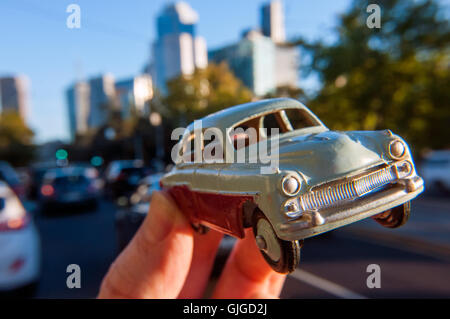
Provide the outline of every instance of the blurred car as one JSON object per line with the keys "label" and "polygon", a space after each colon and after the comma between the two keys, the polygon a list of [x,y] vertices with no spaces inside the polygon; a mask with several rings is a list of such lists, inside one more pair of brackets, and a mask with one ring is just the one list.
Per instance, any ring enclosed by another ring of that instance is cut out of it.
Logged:
{"label": "blurred car", "polygon": [[443,150],[439,151],[433,151],[427,154],[421,167],[421,172],[426,184],[432,189],[446,193],[450,193],[450,150]]}
{"label": "blurred car", "polygon": [[150,204],[152,193],[155,191],[160,190],[159,182],[163,174],[156,174],[148,176],[141,180],[137,189],[129,198],[129,202],[124,204],[124,208],[118,210],[116,217],[116,226],[119,250],[121,251],[128,243],[134,235],[149,211]]}
{"label": "blurred car", "polygon": [[96,179],[88,176],[84,168],[76,167],[66,167],[49,170],[44,176],[39,197],[42,209],[46,212],[46,211],[63,206],[83,205],[91,208],[95,208],[97,204],[99,190],[96,183]]}
{"label": "blurred car", "polygon": [[0,182],[0,294],[9,293],[24,293],[31,294],[36,286],[40,275],[41,253],[39,236],[32,219],[26,211],[18,198],[4,182]]}
{"label": "blurred car", "polygon": [[43,178],[48,170],[56,168],[56,163],[38,163],[40,164],[35,164],[29,167],[28,171],[29,177],[29,185],[27,191],[27,197],[34,200],[38,199],[40,190],[42,185]]}
{"label": "blurred car", "polygon": [[3,181],[7,183],[16,194],[20,197],[24,196],[25,194],[25,190],[24,186],[21,182],[19,176],[12,166],[7,162],[3,161],[0,161],[0,181]]}
{"label": "blurred car", "polygon": [[121,197],[127,197],[127,198],[133,194],[139,185],[140,180],[152,172],[150,168],[144,166],[143,160],[121,160],[119,161],[114,161],[110,163],[105,172],[105,190],[108,195],[114,199],[117,199]]}

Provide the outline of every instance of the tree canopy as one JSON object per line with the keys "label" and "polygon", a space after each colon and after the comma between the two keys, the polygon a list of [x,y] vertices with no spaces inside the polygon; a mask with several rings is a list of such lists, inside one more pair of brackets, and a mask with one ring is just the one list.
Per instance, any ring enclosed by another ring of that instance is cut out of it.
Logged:
{"label": "tree canopy", "polygon": [[34,147],[32,144],[32,140],[34,135],[33,131],[28,128],[18,113],[12,112],[4,112],[0,114],[0,159],[7,161],[16,166],[20,166],[28,164],[34,158]]}
{"label": "tree canopy", "polygon": [[377,1],[381,9],[381,28],[370,28],[366,25],[367,13],[366,8],[372,1],[354,1],[349,11],[341,15],[336,31],[337,41],[329,45],[321,41],[311,42],[299,39],[293,43],[302,46],[311,56],[311,63],[306,66],[306,70],[318,74],[322,84],[321,88],[314,96],[310,96],[308,104],[319,117],[332,129],[347,130],[363,129],[365,130],[390,129],[406,138],[416,151],[428,148],[442,148],[450,146],[448,139],[450,135],[450,57],[450,33],[448,20],[442,15],[443,11],[438,2],[430,0],[420,1],[396,0]]}
{"label": "tree canopy", "polygon": [[168,91],[167,96],[163,98],[163,105],[169,110],[169,116],[178,121],[178,124],[184,125],[188,124],[194,120],[227,107],[251,101],[252,97],[251,91],[244,86],[241,81],[236,78],[225,63],[219,64],[211,64],[205,69],[197,69],[192,76],[180,76],[168,82]]}

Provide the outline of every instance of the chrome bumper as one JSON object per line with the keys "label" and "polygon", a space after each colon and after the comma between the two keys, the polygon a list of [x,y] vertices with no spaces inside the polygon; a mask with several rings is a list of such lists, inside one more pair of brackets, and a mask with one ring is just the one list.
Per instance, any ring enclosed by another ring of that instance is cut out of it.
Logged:
{"label": "chrome bumper", "polygon": [[395,183],[386,188],[374,193],[335,206],[324,208],[319,211],[305,211],[297,218],[292,220],[275,226],[275,230],[277,234],[281,239],[291,241],[311,237],[319,234],[363,219],[380,213],[392,208],[400,205],[414,198],[423,191],[424,187],[423,179],[416,175],[410,178],[397,180]]}

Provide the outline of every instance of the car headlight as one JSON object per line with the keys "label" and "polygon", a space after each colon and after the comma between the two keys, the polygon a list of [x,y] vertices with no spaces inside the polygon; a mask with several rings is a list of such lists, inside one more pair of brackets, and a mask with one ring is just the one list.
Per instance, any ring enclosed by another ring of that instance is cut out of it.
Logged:
{"label": "car headlight", "polygon": [[389,145],[389,153],[392,158],[396,159],[400,159],[405,155],[406,151],[406,145],[400,140],[393,140]]}
{"label": "car headlight", "polygon": [[281,184],[281,188],[284,193],[289,196],[291,196],[295,195],[299,192],[301,187],[301,183],[300,179],[293,175],[286,175],[282,180]]}

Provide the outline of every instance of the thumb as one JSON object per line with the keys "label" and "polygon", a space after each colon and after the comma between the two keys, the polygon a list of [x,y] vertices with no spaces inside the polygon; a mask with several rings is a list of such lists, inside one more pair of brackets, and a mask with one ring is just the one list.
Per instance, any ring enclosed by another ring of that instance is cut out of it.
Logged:
{"label": "thumb", "polygon": [[99,298],[176,298],[181,290],[188,273],[193,251],[193,232],[188,222],[167,194],[160,192],[153,193],[149,212],[143,223],[130,243],[111,266],[101,285]]}

